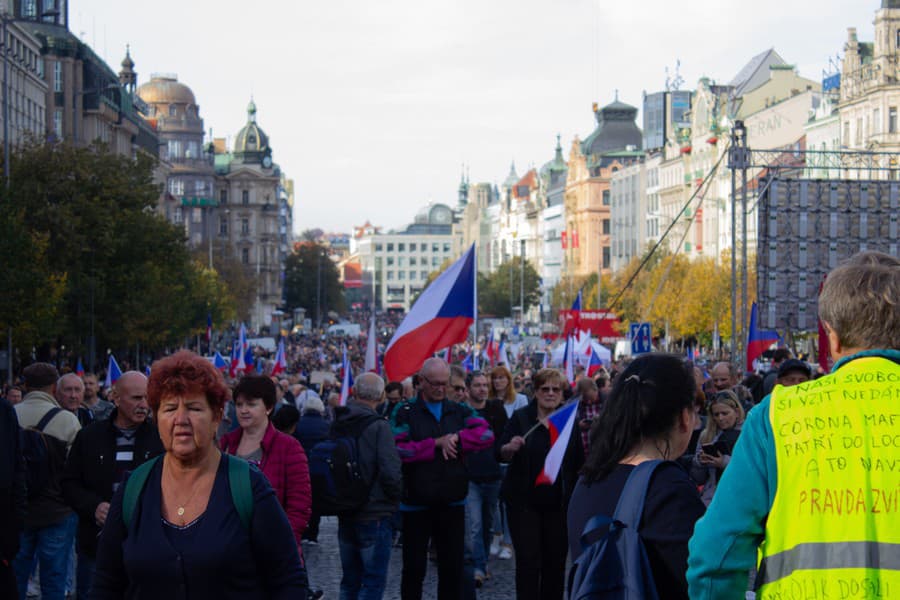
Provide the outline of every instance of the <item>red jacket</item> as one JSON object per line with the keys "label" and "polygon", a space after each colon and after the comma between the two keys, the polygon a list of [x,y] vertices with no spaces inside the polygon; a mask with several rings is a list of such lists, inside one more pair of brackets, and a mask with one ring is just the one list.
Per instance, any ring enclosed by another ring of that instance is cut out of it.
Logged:
{"label": "red jacket", "polygon": [[[295,538],[299,548],[302,535],[310,518],[312,502],[310,480],[306,455],[300,443],[294,437],[277,431],[270,422],[261,442],[262,456],[260,468],[272,486],[281,505],[284,509],[294,532]],[[243,428],[238,428],[222,437],[219,444],[221,449],[228,454],[235,455],[243,434]]]}

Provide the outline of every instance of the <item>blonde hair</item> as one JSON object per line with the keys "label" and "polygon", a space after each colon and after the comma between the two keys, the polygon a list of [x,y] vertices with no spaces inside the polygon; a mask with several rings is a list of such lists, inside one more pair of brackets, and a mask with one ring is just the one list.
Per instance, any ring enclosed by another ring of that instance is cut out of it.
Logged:
{"label": "blonde hair", "polygon": [[736,425],[743,423],[745,416],[744,410],[735,392],[731,390],[724,390],[717,393],[708,405],[706,425],[700,436],[699,440],[701,444],[707,444],[713,442],[721,432],[712,415],[712,409],[717,404],[722,404],[727,406],[737,413]]}

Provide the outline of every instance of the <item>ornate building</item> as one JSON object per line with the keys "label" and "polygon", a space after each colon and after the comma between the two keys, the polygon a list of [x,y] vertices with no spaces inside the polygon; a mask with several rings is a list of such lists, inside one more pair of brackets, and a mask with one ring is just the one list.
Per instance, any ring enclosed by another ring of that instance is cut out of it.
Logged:
{"label": "ornate building", "polygon": [[[217,236],[224,246],[234,252],[242,264],[258,277],[257,293],[250,321],[257,328],[270,324],[273,315],[282,303],[284,269],[288,251],[292,246],[289,214],[291,210],[293,183],[288,180],[283,181],[280,167],[274,163],[268,136],[257,123],[255,102],[251,101],[247,109],[247,123],[236,135],[232,152],[217,152],[215,156],[215,196],[218,201]],[[224,141],[217,141],[215,146],[224,150]]]}
{"label": "ornate building", "polygon": [[[195,247],[205,243],[211,248],[213,237],[213,218],[217,202],[213,194],[214,169],[212,152],[204,144],[204,125],[199,106],[191,89],[177,80],[177,76],[173,74],[152,74],[150,81],[137,88],[137,94],[144,104],[144,113],[149,123],[156,129],[161,146],[160,159],[171,166],[165,185],[166,193],[159,209],[169,222],[183,226],[189,243]],[[126,57],[121,78],[127,80],[133,63]]]}
{"label": "ornate building", "polygon": [[638,109],[617,100],[601,109],[594,108],[598,125],[594,132],[583,141],[574,140],[570,154],[564,202],[565,226],[562,242],[564,257],[563,275],[570,277],[584,277],[611,269],[610,226],[610,177],[617,171],[641,158],[642,133],[635,123]]}
{"label": "ornate building", "polygon": [[[875,42],[859,42],[855,28],[848,28],[848,40],[844,47],[844,54],[840,84],[839,116],[841,124],[841,146],[853,150],[868,150],[884,152],[900,152],[900,69],[900,0],[883,0],[875,15]],[[897,171],[891,171],[889,175],[896,176]],[[872,177],[880,176],[873,172]]]}
{"label": "ornate building", "polygon": [[[43,121],[46,138],[66,140],[77,146],[85,146],[96,140],[106,143],[117,154],[131,156],[138,151],[158,156],[158,141],[154,131],[138,113],[134,101],[134,89],[122,85],[117,74],[85,44],[68,30],[68,4],[62,0],[14,2],[14,24],[9,33],[20,30],[37,41],[40,55],[34,53],[35,46],[24,41],[26,36],[11,40],[15,45],[8,54],[13,56],[13,76],[19,78],[13,84],[11,125],[15,131],[17,117],[33,121],[26,129],[33,130],[37,125],[34,120]],[[38,87],[45,92],[43,100],[37,98]],[[33,81],[35,77],[43,79],[43,87]]]}

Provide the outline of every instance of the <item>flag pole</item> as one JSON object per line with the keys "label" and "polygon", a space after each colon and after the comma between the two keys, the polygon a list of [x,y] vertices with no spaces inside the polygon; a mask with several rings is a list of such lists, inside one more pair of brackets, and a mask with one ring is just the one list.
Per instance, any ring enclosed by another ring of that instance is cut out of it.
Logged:
{"label": "flag pole", "polygon": [[474,276],[473,295],[474,309],[473,313],[474,315],[473,324],[474,328],[473,343],[473,352],[478,343],[478,300],[477,277],[478,271],[477,248],[473,241],[473,248]]}

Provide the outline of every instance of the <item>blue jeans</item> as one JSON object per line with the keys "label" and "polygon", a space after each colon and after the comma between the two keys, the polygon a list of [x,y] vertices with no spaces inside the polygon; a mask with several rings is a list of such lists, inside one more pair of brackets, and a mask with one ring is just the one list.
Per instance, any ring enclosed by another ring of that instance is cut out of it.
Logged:
{"label": "blue jeans", "polygon": [[392,517],[385,517],[376,520],[357,521],[347,518],[340,518],[338,534],[340,555],[343,573],[340,585],[340,600],[381,600],[385,589],[388,567],[391,555],[392,539],[393,534]]}
{"label": "blue jeans", "polygon": [[64,600],[68,566],[71,549],[74,542],[77,523],[77,516],[73,513],[59,522],[40,529],[25,529],[21,535],[20,548],[14,562],[19,598],[25,598],[29,576],[33,570],[35,558],[39,561],[40,569],[41,595],[42,600]]}
{"label": "blue jeans", "polygon": [[466,521],[467,525],[466,548],[467,563],[471,562],[475,571],[486,573],[487,558],[491,542],[493,513],[497,505],[500,489],[500,480],[488,482],[469,482],[468,493],[466,500]]}

